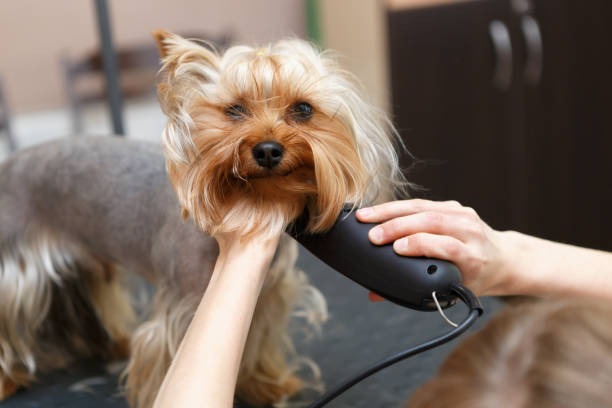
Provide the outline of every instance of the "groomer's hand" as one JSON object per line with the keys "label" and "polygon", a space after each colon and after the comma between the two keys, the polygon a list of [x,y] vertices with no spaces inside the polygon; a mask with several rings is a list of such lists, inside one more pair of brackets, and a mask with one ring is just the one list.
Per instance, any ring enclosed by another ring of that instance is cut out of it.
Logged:
{"label": "groomer's hand", "polygon": [[456,202],[438,202],[417,199],[391,202],[358,211],[357,216],[362,222],[382,223],[370,230],[370,241],[379,245],[393,242],[394,249],[398,254],[408,256],[423,256],[448,260],[454,263],[462,271],[463,283],[478,295],[530,295],[542,297],[590,297],[612,301],[612,253],[543,239],[513,231],[496,231],[483,222],[475,211]]}
{"label": "groomer's hand", "polygon": [[417,199],[396,201],[358,210],[357,217],[361,222],[382,223],[371,229],[369,235],[371,242],[378,245],[392,243],[396,253],[406,256],[423,256],[451,261],[461,270],[464,284],[480,295],[503,294],[507,288],[506,284],[511,277],[504,273],[503,240],[500,232],[494,230],[485,223],[472,208],[465,207],[455,201],[439,202]]}

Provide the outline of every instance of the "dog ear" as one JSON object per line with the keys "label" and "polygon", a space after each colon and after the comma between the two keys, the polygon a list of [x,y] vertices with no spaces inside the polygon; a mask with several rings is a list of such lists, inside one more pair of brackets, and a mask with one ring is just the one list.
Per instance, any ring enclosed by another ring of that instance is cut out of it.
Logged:
{"label": "dog ear", "polygon": [[186,101],[192,102],[191,96],[200,91],[203,84],[213,84],[218,81],[220,74],[220,56],[213,50],[211,45],[190,40],[164,30],[158,30],[153,33],[160,53],[162,65],[157,84],[158,94],[162,110],[171,119],[178,113],[183,114],[182,110]]}
{"label": "dog ear", "polygon": [[179,35],[163,29],[159,29],[152,32],[152,36],[153,36],[157,45],[160,56],[163,59],[172,55],[180,55],[190,50],[199,51],[203,48],[206,49],[205,45],[212,49],[212,45],[203,40],[193,39],[186,39]]}
{"label": "dog ear", "polygon": [[163,59],[168,56],[172,47],[171,43],[175,41],[175,44],[180,37],[166,30],[162,29],[159,29],[152,32],[152,34],[156,42],[158,49],[160,57]]}
{"label": "dog ear", "polygon": [[[183,188],[183,180],[189,167],[197,155],[197,150],[194,144],[191,134],[193,123],[193,107],[206,98],[211,88],[215,87],[220,77],[220,56],[204,43],[188,40],[180,36],[164,30],[157,30],[153,34],[160,52],[162,65],[157,84],[158,97],[161,108],[168,120],[162,137],[168,175],[178,194],[180,201],[185,202],[181,197],[190,193]],[[190,214],[183,204],[181,211],[183,218],[188,218]]]}
{"label": "dog ear", "polygon": [[169,76],[173,77],[177,67],[179,64],[185,66],[185,64],[196,65],[208,72],[218,72],[219,61],[219,57],[216,52],[212,50],[213,46],[203,41],[185,39],[178,35],[165,30],[157,30],[152,33],[158,48],[162,63],[162,72]]}

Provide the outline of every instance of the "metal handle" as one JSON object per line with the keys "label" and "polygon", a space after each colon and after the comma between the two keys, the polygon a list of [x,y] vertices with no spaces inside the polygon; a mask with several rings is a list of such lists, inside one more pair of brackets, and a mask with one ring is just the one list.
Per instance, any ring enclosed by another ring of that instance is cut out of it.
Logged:
{"label": "metal handle", "polygon": [[524,72],[524,77],[527,84],[534,86],[538,85],[541,79],[543,67],[543,44],[542,37],[538,22],[531,16],[526,15],[521,18],[521,26],[523,34],[525,38],[527,51],[526,52],[526,60]]}
{"label": "metal handle", "polygon": [[511,39],[509,31],[506,25],[502,22],[498,20],[490,22],[489,31],[493,44],[496,57],[496,65],[492,81],[494,86],[501,91],[507,91],[510,87],[512,80],[513,60]]}

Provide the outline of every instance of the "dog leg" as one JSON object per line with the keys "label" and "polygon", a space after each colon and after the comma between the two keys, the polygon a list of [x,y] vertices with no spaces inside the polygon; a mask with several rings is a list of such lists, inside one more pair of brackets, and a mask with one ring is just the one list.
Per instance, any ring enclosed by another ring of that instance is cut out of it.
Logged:
{"label": "dog leg", "polygon": [[[162,285],[155,297],[152,316],[136,330],[132,338],[131,347],[132,356],[122,376],[125,383],[127,398],[131,407],[147,408],[152,406],[165,375],[196,310],[200,297],[195,295],[182,295],[178,289]],[[283,286],[280,279],[268,288],[264,301],[259,303],[256,317],[251,330],[257,330],[249,335],[237,388],[238,394],[251,404],[262,405],[279,401],[282,397],[292,395],[301,388],[301,382],[287,366],[285,354],[291,352],[291,341],[285,332],[290,306],[291,293],[281,293],[283,289],[293,290],[287,281]],[[274,312],[268,313],[264,310],[268,307],[276,308]]]}
{"label": "dog leg", "polygon": [[101,263],[97,265],[90,265],[89,272],[86,276],[92,302],[98,319],[110,338],[110,359],[128,359],[130,352],[130,344],[131,334],[135,326],[137,319],[131,300],[130,294],[125,285],[120,282],[119,271],[112,265]]}
{"label": "dog leg", "polygon": [[65,259],[58,256],[58,246],[54,240],[41,234],[36,240],[3,242],[0,258],[0,297],[2,304],[0,311],[0,387],[2,399],[15,391],[18,387],[25,386],[32,382],[37,371],[46,368],[58,368],[67,364],[69,359],[64,353],[54,353],[58,351],[51,344],[50,351],[42,351],[39,346],[40,342],[39,336],[48,324],[47,318],[51,309],[53,288],[61,283],[64,271],[61,265]]}
{"label": "dog leg", "polygon": [[17,391],[18,387],[16,383],[9,379],[4,380],[1,376],[0,378],[0,401],[1,401],[12,395]]}
{"label": "dog leg", "polygon": [[154,298],[152,315],[148,320],[137,328],[132,338],[131,345],[131,357],[128,365],[122,375],[122,380],[125,384],[127,398],[130,406],[135,407],[147,408],[152,406],[165,375],[196,310],[200,296],[182,294],[176,287],[168,286],[160,286]]}
{"label": "dog leg", "polygon": [[[326,317],[326,306],[323,298],[307,281],[303,273],[295,269],[294,264],[297,257],[297,245],[288,237],[284,237],[276,255],[256,308],[245,350],[237,384],[237,394],[246,401],[255,405],[264,405],[278,402],[295,394],[305,385],[312,386],[311,381],[305,381],[297,377],[296,373],[305,360],[296,354],[288,331],[288,323],[297,304],[301,312],[315,319],[307,319],[315,326]],[[131,348],[132,357],[122,376],[126,389],[127,399],[132,407],[147,408],[152,405],[166,373],[199,304],[202,294],[188,277],[188,274],[176,274],[171,282],[159,284],[153,303],[151,317],[137,329],[132,337]],[[181,288],[178,276],[192,283]]]}
{"label": "dog leg", "polygon": [[33,382],[37,372],[65,367],[77,356],[112,358],[126,353],[122,346],[129,335],[123,328],[126,316],[130,316],[131,309],[127,298],[123,298],[111,268],[90,255],[79,246],[50,233],[37,232],[31,234],[31,238],[2,243],[2,252],[0,256],[0,297],[2,304],[0,311],[0,397],[5,397],[19,388]]}
{"label": "dog leg", "polygon": [[[304,274],[294,267],[297,256],[297,245],[287,237],[283,237],[257,305],[244,353],[237,384],[237,394],[246,401],[257,406],[262,406],[280,402],[296,394],[305,386],[317,387],[316,381],[307,381],[299,378],[296,373],[307,359],[297,356],[288,328],[292,314],[301,303],[301,311],[313,317],[310,321],[315,327],[327,317],[325,301],[313,287],[309,285]],[[318,301],[305,301],[304,297],[314,298]]]}

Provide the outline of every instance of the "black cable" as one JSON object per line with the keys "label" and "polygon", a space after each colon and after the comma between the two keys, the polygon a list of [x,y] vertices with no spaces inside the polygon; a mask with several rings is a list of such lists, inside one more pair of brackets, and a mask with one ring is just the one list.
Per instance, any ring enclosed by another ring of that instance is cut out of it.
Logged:
{"label": "black cable", "polygon": [[350,378],[324,395],[308,407],[311,408],[318,408],[322,407],[353,386],[368,377],[389,366],[408,358],[441,345],[457,337],[466,331],[484,311],[477,297],[465,287],[458,285],[452,285],[451,290],[469,307],[469,313],[465,320],[448,333],[406,350],[384,359],[376,363],[364,371]]}

